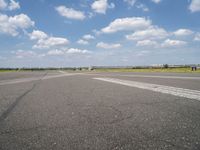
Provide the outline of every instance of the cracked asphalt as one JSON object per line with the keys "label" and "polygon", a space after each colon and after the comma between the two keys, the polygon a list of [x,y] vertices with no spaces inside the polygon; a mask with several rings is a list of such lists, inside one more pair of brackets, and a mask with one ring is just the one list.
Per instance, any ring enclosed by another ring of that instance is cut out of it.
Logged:
{"label": "cracked asphalt", "polygon": [[0,149],[5,150],[62,150],[119,150],[181,150],[200,150],[200,101],[141,89],[95,80],[92,78],[101,77],[109,77],[127,80],[149,83],[192,89],[200,91],[200,80],[196,79],[178,79],[164,78],[138,77],[132,77],[128,75],[146,75],[200,77],[200,74],[138,73],[89,73],[65,76],[43,80],[44,77],[59,74],[59,72],[12,72],[0,74],[0,82],[16,79],[20,79],[37,77],[39,79],[34,81],[0,85]]}

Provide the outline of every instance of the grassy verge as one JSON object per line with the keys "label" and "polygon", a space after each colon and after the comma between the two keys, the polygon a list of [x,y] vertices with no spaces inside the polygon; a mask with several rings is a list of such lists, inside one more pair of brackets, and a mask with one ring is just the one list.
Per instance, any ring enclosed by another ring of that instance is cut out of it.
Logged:
{"label": "grassy verge", "polygon": [[[164,72],[168,73],[166,72],[177,73],[200,73],[200,69],[199,69],[196,71],[191,71],[191,68],[185,67],[186,68],[181,67],[183,68],[153,68],[139,69],[135,69],[119,68],[99,68],[94,70],[94,71],[99,72]],[[50,71],[49,69],[35,70],[14,70],[0,69],[0,73],[6,72],[10,72],[25,71]],[[88,72],[88,70],[81,70],[79,71],[75,71],[78,72]],[[63,70],[61,71],[74,72],[73,70],[72,70]],[[55,70],[58,71],[60,70]]]}
{"label": "grassy verge", "polygon": [[16,72],[16,70],[0,70],[0,73],[7,72]]}
{"label": "grassy verge", "polygon": [[111,69],[106,69],[107,68],[103,69],[95,69],[95,71],[104,72],[167,72],[171,73],[169,72],[176,73],[200,73],[200,69],[199,69],[196,71],[191,71],[191,68],[157,68],[159,69],[155,68],[141,69],[122,69],[124,68],[120,69],[119,68],[113,69],[115,68]]}

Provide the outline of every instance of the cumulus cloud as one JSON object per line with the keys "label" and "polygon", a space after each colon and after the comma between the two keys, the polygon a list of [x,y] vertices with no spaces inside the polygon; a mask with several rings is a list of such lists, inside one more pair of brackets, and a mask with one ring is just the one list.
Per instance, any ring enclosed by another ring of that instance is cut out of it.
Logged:
{"label": "cumulus cloud", "polygon": [[49,37],[45,39],[40,39],[37,43],[37,44],[32,47],[34,48],[43,49],[47,49],[52,47],[63,46],[68,44],[69,42],[67,39],[58,37]]}
{"label": "cumulus cloud", "polygon": [[19,30],[23,30],[28,28],[32,26],[34,26],[35,23],[26,15],[25,14],[21,14],[13,16],[9,16],[2,14],[0,14],[0,33],[8,34],[13,36],[17,36],[19,34]]}
{"label": "cumulus cloud", "polygon": [[82,37],[82,38],[86,40],[90,40],[95,39],[95,37],[89,34],[87,34]]}
{"label": "cumulus cloud", "polygon": [[116,49],[121,47],[121,44],[117,43],[113,44],[114,43],[108,43],[101,42],[97,43],[96,47],[100,48],[109,49]]}
{"label": "cumulus cloud", "polygon": [[157,4],[161,2],[161,0],[153,0],[151,1]]}
{"label": "cumulus cloud", "polygon": [[95,39],[95,37],[89,34],[86,34],[82,36],[82,38],[77,41],[78,44],[87,45],[89,44],[89,40],[91,40]]}
{"label": "cumulus cloud", "polygon": [[200,33],[196,33],[195,38],[194,36],[194,41],[200,41]]}
{"label": "cumulus cloud", "polygon": [[20,7],[19,2],[15,2],[14,0],[11,0],[9,5],[8,8],[9,10],[13,10],[20,9]]}
{"label": "cumulus cloud", "polygon": [[59,6],[55,8],[58,13],[62,16],[69,19],[80,20],[84,20],[86,17],[84,13],[84,12],[76,10],[72,8],[68,8],[64,6]]}
{"label": "cumulus cloud", "polygon": [[19,2],[13,1],[15,0],[10,0],[10,3],[8,3],[4,0],[0,0],[0,11],[1,9],[4,10],[8,10],[12,11],[13,10],[20,9],[20,7]]}
{"label": "cumulus cloud", "polygon": [[125,0],[123,1],[127,3],[131,6],[135,6],[133,5],[135,4],[137,0]]}
{"label": "cumulus cloud", "polygon": [[77,41],[78,44],[87,45],[90,43],[87,41],[94,39],[95,39],[95,37],[89,34],[85,34],[87,35],[82,36],[82,38]]}
{"label": "cumulus cloud", "polygon": [[141,41],[137,41],[136,46],[141,47],[157,47],[158,45],[159,44],[155,41],[149,40],[143,40]]}
{"label": "cumulus cloud", "polygon": [[190,5],[189,6],[189,10],[192,12],[196,12],[200,11],[200,0],[192,0]]}
{"label": "cumulus cloud", "polygon": [[88,45],[90,43],[88,41],[81,39],[76,42],[79,44],[84,45]]}
{"label": "cumulus cloud", "polygon": [[0,10],[3,9],[7,8],[7,4],[8,5],[4,0],[0,0]]}
{"label": "cumulus cloud", "polygon": [[145,12],[148,12],[149,10],[149,8],[145,5],[141,3],[142,4],[138,4],[136,7],[139,9],[141,9]]}
{"label": "cumulus cloud", "polygon": [[29,51],[22,50],[18,50],[13,52],[17,58],[21,58],[34,57],[38,55],[33,51],[27,50]]}
{"label": "cumulus cloud", "polygon": [[175,34],[173,35],[178,36],[188,36],[194,33],[192,32],[194,31],[192,31],[188,29],[179,29],[173,33]]}
{"label": "cumulus cloud", "polygon": [[69,48],[66,52],[66,53],[71,54],[87,54],[92,52],[88,50],[84,50],[75,48]]}
{"label": "cumulus cloud", "polygon": [[166,39],[162,44],[161,46],[164,47],[178,47],[185,46],[187,43],[188,42],[177,40]]}
{"label": "cumulus cloud", "polygon": [[64,53],[64,51],[63,50],[59,50],[55,49],[56,50],[51,50],[47,52],[47,55],[53,55],[51,56],[59,55],[63,55]]}
{"label": "cumulus cloud", "polygon": [[56,56],[60,55],[75,54],[90,54],[91,52],[91,51],[83,49],[84,50],[80,49],[74,48],[71,48],[67,49],[63,49],[57,50],[59,49],[53,50],[51,50],[47,52],[47,55]]}
{"label": "cumulus cloud", "polygon": [[23,14],[19,14],[21,15],[16,15],[13,17],[9,17],[8,20],[10,24],[11,22],[11,27],[12,25],[15,26],[19,27],[23,29],[28,28],[31,26],[34,26],[34,23],[27,15]]}
{"label": "cumulus cloud", "polygon": [[48,35],[42,31],[36,30],[32,30],[34,31],[30,34],[29,35],[31,40],[37,40],[44,39],[48,37]]}
{"label": "cumulus cloud", "polygon": [[94,12],[102,14],[106,14],[106,10],[109,8],[114,8],[115,7],[114,3],[112,3],[109,5],[107,1],[108,0],[96,0],[91,4],[91,8],[92,8]]}
{"label": "cumulus cloud", "polygon": [[151,27],[147,28],[149,29],[141,30],[137,31],[132,34],[128,35],[126,35],[126,38],[129,40],[146,40],[144,39],[153,40],[166,38],[169,35],[167,31],[166,32],[163,28],[155,27],[157,26],[153,26]]}
{"label": "cumulus cloud", "polygon": [[33,48],[42,49],[48,49],[54,47],[64,46],[68,44],[69,43],[68,39],[59,37],[48,36],[47,34],[43,32],[38,30],[34,30],[33,32],[29,34],[30,39],[32,40],[36,40],[37,42],[33,47]]}
{"label": "cumulus cloud", "polygon": [[101,32],[106,33],[112,33],[120,31],[131,31],[131,30],[133,31],[141,29],[144,29],[150,26],[151,25],[151,21],[147,19],[140,17],[131,17],[129,18],[120,18],[116,19],[112,22],[106,27],[102,29],[101,28]]}

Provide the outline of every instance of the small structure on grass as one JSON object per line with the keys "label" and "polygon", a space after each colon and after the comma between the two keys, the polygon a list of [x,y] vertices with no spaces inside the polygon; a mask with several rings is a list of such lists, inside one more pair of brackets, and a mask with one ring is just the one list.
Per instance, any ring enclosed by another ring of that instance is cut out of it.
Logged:
{"label": "small structure on grass", "polygon": [[196,71],[197,69],[197,67],[195,66],[193,66],[191,67],[192,71]]}

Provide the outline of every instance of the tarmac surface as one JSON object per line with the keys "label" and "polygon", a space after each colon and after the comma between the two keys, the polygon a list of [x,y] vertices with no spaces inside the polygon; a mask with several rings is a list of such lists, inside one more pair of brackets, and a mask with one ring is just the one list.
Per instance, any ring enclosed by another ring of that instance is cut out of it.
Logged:
{"label": "tarmac surface", "polygon": [[56,71],[52,72],[39,71],[37,72],[16,72],[0,73],[0,149],[5,150],[35,150],[39,149],[54,150],[121,150],[199,150],[200,148],[200,74],[168,73],[108,73],[88,72],[82,73],[70,72],[68,73]]}

